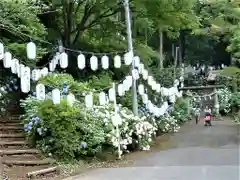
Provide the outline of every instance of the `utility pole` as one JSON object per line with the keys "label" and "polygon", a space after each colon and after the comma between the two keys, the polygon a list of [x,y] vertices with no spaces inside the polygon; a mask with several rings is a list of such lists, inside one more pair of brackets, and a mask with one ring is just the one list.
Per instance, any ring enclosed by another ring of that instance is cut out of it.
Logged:
{"label": "utility pole", "polygon": [[[132,57],[133,59],[133,41],[132,37],[131,20],[130,15],[129,0],[124,0],[125,16],[126,23],[127,29],[127,34],[128,46],[128,50]],[[132,105],[134,115],[138,116],[138,110],[137,93],[136,81],[133,77],[132,86],[132,99],[133,107]],[[132,61],[132,73],[135,68],[135,63],[136,62]]]}

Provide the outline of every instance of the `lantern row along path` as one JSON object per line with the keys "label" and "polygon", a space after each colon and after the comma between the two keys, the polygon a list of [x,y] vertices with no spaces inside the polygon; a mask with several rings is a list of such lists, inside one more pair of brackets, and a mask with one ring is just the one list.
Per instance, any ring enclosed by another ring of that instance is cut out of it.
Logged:
{"label": "lantern row along path", "polygon": [[169,144],[169,148],[162,150],[154,150],[150,153],[140,156],[131,167],[113,168],[102,168],[93,170],[83,174],[65,179],[66,180],[240,180],[240,168],[239,164],[240,160],[240,151],[239,147],[240,135],[239,130],[240,126],[235,124],[228,118],[224,118],[224,120],[219,120],[213,121],[213,127],[204,127],[203,120],[197,125],[193,121],[183,126],[179,132],[168,136],[170,136],[168,142],[163,142],[166,140],[159,140],[158,144],[165,143]]}

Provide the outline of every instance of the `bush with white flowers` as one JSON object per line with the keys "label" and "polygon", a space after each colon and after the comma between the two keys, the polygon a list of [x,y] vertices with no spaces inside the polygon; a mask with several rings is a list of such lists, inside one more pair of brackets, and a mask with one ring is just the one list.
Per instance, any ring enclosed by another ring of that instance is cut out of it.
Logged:
{"label": "bush with white flowers", "polygon": [[231,98],[232,94],[230,90],[228,88],[225,88],[217,90],[218,99],[220,108],[219,110],[224,112],[225,113],[229,113],[231,110]]}
{"label": "bush with white flowers", "polygon": [[[102,106],[96,104],[91,108],[87,108],[83,99],[83,94],[89,94],[89,89],[88,84],[74,81],[69,75],[60,74],[62,75],[51,75],[40,81],[47,85],[51,85],[51,88],[58,88],[61,93],[61,100],[60,104],[54,104],[51,98],[51,93],[46,93],[46,100],[37,100],[35,92],[20,103],[25,110],[23,119],[25,130],[27,137],[31,139],[39,149],[46,154],[55,158],[74,159],[78,159],[86,156],[91,157],[97,156],[107,151],[112,153],[117,153],[120,147],[121,153],[128,152],[136,149],[145,150],[149,150],[155,137],[157,132],[165,133],[170,132],[177,132],[180,128],[179,124],[187,119],[185,115],[186,109],[181,100],[175,103],[180,103],[176,108],[175,115],[182,120],[175,119],[175,116],[167,114],[162,117],[155,118],[150,112],[141,113],[137,118],[128,108],[118,105],[117,111],[121,121],[117,129],[114,124],[113,119],[116,113],[113,104],[110,103]],[[76,101],[72,104],[68,104],[67,95],[69,92],[75,93]],[[82,95],[78,95],[80,91]]]}

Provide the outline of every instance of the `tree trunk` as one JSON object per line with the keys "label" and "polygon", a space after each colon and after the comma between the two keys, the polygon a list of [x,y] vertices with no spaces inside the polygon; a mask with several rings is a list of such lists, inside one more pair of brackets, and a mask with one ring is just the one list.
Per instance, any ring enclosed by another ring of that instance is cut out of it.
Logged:
{"label": "tree trunk", "polygon": [[163,67],[163,31],[162,33],[161,29],[159,29],[159,68],[162,69]]}

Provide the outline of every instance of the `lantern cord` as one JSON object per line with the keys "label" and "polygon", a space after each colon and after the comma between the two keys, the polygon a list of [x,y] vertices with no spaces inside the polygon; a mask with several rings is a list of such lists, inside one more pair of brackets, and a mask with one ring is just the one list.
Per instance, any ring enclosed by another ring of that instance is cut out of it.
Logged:
{"label": "lantern cord", "polygon": [[97,55],[112,55],[123,54],[127,52],[128,51],[121,51],[109,52],[105,52],[101,53],[95,52],[84,51],[80,50],[72,49],[64,47],[63,48],[64,50],[74,52],[81,54],[82,52],[82,54]]}

